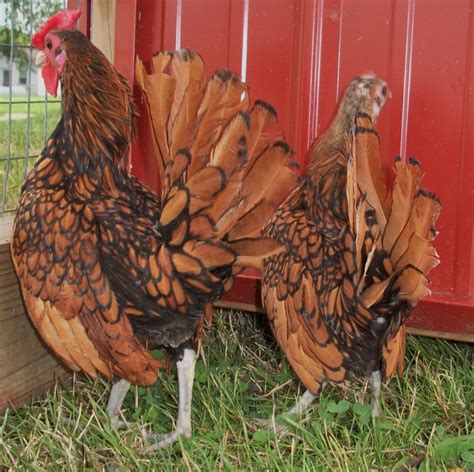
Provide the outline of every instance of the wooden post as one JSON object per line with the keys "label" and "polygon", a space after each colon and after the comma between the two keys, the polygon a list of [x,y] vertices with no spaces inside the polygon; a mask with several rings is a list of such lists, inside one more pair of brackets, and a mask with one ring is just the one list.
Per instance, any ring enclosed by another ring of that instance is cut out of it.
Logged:
{"label": "wooden post", "polygon": [[103,52],[110,62],[114,63],[115,35],[115,22],[116,0],[92,0],[91,5],[91,29],[90,33],[91,41]]}
{"label": "wooden post", "polygon": [[[25,312],[16,276],[12,266],[9,250],[9,245],[4,243],[7,238],[3,233],[0,243],[0,414],[9,406],[17,407],[43,392],[54,384],[55,379],[60,376],[64,377],[68,373],[49,352],[39,339]],[[3,218],[2,226],[8,227],[7,218]]]}

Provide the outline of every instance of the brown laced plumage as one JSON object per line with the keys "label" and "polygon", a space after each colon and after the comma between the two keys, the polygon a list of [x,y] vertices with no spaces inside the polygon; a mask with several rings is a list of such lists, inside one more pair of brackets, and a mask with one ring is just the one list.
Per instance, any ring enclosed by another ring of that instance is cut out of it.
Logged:
{"label": "brown laced plumage", "polygon": [[282,251],[282,244],[260,236],[261,229],[281,200],[281,190],[290,190],[298,181],[289,147],[271,127],[277,119],[272,106],[258,101],[249,113],[246,87],[237,76],[224,69],[206,81],[203,60],[192,50],[154,56],[155,74],[148,75],[138,60],[137,79],[149,107],[162,183],[161,198],[127,172],[124,164],[134,129],[135,109],[127,83],[94,45],[76,30],[43,30],[38,47],[44,42],[48,59],[49,89],[54,92],[55,68],[67,61],[60,73],[63,102],[62,118],[26,179],[15,221],[12,257],[28,312],[40,335],[57,355],[73,370],[83,370],[90,378],[100,374],[124,379],[113,387],[108,409],[114,425],[118,425],[118,410],[130,382],[148,386],[157,380],[156,368],[162,365],[148,350],[164,345],[177,359],[180,388],[180,406],[176,432],[160,444],[167,445],[180,433],[190,435],[190,404],[195,357],[194,336],[200,337],[203,315],[210,312],[210,303],[231,287],[233,276],[245,267],[260,267],[263,258]]}
{"label": "brown laced plumage", "polygon": [[[271,240],[260,237],[264,222],[268,221],[284,195],[290,191],[299,180],[294,170],[297,166],[291,158],[291,151],[278,132],[271,130],[276,121],[276,113],[269,103],[257,101],[250,111],[247,88],[236,75],[227,70],[219,70],[206,82],[203,59],[194,50],[182,50],[174,53],[159,53],[154,56],[151,65],[152,71],[149,75],[141,61],[137,59],[136,76],[146,104],[162,181],[163,208],[160,219],[160,233],[166,236],[169,246],[182,246],[182,254],[174,254],[175,261],[187,269],[182,272],[189,275],[187,283],[210,295],[214,289],[218,271],[224,267],[233,268],[219,283],[224,283],[219,292],[231,286],[233,276],[245,267],[260,267],[264,257],[283,248]],[[198,270],[204,270],[210,280],[195,279]],[[193,257],[200,263],[194,268]]]}
{"label": "brown laced plumage", "polygon": [[[390,94],[385,83],[376,77],[364,76],[353,81],[346,91],[336,116],[329,128],[315,143],[310,153],[310,163],[306,178],[292,193],[280,207],[265,230],[265,234],[288,246],[288,250],[265,260],[262,281],[262,298],[275,335],[297,375],[313,396],[328,382],[337,384],[345,381],[350,372],[363,376],[380,375],[384,381],[403,371],[405,346],[405,322],[412,308],[429,293],[427,274],[440,261],[431,243],[436,233],[434,226],[441,205],[435,196],[419,187],[421,176],[419,163],[412,158],[406,163],[397,158],[395,162],[395,178],[392,189],[386,186],[379,153],[379,138],[375,129],[376,118]],[[379,404],[374,400],[375,413]]]}
{"label": "brown laced plumage", "polygon": [[[140,247],[142,238],[153,236],[152,223],[155,219],[160,199],[124,171],[124,161],[133,131],[134,109],[129,88],[124,80],[102,54],[77,30],[56,31],[68,56],[68,64],[62,76],[62,119],[48,141],[38,161],[27,177],[16,216],[12,248],[12,256],[28,312],[38,331],[52,349],[74,370],[83,370],[92,378],[100,372],[109,377],[115,375],[128,378],[135,383],[150,384],[156,380],[155,368],[160,365],[135,338],[125,313],[127,308],[117,297],[102,259],[116,256],[108,253],[110,247],[125,245],[124,234],[135,241],[135,247]],[[108,213],[108,220],[102,228],[100,215]]]}

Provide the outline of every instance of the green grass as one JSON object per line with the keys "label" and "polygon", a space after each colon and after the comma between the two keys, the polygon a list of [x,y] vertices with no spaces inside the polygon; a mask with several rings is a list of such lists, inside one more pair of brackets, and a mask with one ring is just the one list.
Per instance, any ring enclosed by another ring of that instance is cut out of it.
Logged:
{"label": "green grass", "polygon": [[[26,173],[25,164],[29,170],[44,146],[44,137],[48,137],[53,130],[60,118],[60,101],[56,100],[52,101],[48,100],[48,115],[45,130],[45,110],[44,97],[31,96],[32,101],[43,100],[43,103],[31,103],[30,111],[29,133],[28,132],[28,119],[16,119],[11,121],[11,156],[18,159],[13,159],[7,165],[7,159],[9,155],[8,142],[8,135],[9,127],[8,120],[0,121],[0,192],[2,192],[8,165],[8,179],[6,191],[6,211],[15,209],[20,193],[21,187]],[[12,114],[28,114],[28,105],[14,102],[24,101],[28,97],[12,97],[13,102],[11,108]],[[9,109],[9,104],[0,104],[0,117],[8,117]],[[7,101],[8,97],[0,97],[1,101]],[[29,142],[27,147],[27,138],[29,134]],[[26,159],[27,154],[30,158]]]}
{"label": "green grass", "polygon": [[374,420],[370,417],[369,396],[365,383],[355,382],[344,390],[328,387],[303,418],[290,420],[293,427],[289,434],[281,436],[256,428],[251,418],[264,418],[285,412],[302,392],[299,384],[274,342],[263,316],[233,312],[215,315],[214,324],[206,333],[202,357],[198,360],[193,405],[193,438],[182,440],[172,448],[149,455],[144,452],[143,431],[165,432],[171,429],[177,411],[177,384],[174,370],[162,373],[162,378],[152,389],[136,388],[126,398],[125,417],[134,421],[133,427],[119,433],[110,429],[105,411],[109,385],[100,380],[93,382],[77,377],[72,390],[68,391],[59,386],[45,398],[17,411],[9,411],[0,422],[0,466],[14,470],[136,470],[315,471],[350,471],[409,470],[404,464],[418,465],[420,471],[441,471],[456,467],[474,471],[474,438],[472,428],[473,389],[471,347],[465,344],[415,337],[409,337],[406,375],[383,388],[381,418]]}

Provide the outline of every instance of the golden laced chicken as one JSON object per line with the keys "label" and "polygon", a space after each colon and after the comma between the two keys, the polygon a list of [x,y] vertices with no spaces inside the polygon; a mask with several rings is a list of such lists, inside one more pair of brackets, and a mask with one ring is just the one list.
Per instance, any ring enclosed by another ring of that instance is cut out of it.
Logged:
{"label": "golden laced chicken", "polygon": [[265,230],[265,234],[289,246],[287,251],[271,257],[264,262],[262,281],[262,299],[274,333],[289,362],[307,390],[288,414],[303,412],[327,383],[338,384],[345,382],[349,374],[369,378],[372,394],[373,416],[379,415],[379,397],[381,382],[403,372],[405,348],[405,323],[413,307],[429,293],[427,274],[440,262],[431,242],[436,234],[434,227],[440,208],[440,202],[436,196],[420,188],[420,163],[411,157],[406,164],[399,157],[395,159],[395,176],[392,188],[387,188],[379,152],[379,139],[375,126],[379,114],[386,101],[391,95],[385,82],[375,76],[361,76],[353,81],[346,90],[336,116],[328,129],[313,145],[306,177],[282,204]]}
{"label": "golden laced chicken", "polygon": [[282,250],[282,244],[260,237],[262,227],[279,203],[282,188],[289,191],[297,182],[288,145],[271,128],[276,119],[272,106],[258,101],[249,113],[247,87],[232,73],[223,69],[206,81],[202,59],[191,50],[157,54],[153,59],[154,72],[148,75],[139,61],[136,75],[149,108],[162,179],[161,198],[125,170],[136,115],[130,88],[106,58],[81,32],[72,29],[80,13],[66,10],[48,19],[32,39],[49,94],[56,95],[59,80],[62,92],[62,117],[25,182],[16,216],[11,253],[28,314],[45,343],[74,371],[84,371],[91,379],[100,374],[119,380],[112,388],[108,408],[113,427],[121,427],[120,406],[131,383],[147,386],[157,381],[157,368],[164,365],[149,353],[157,346],[165,346],[177,364],[179,387],[179,408],[175,432],[158,439],[155,448],[173,443],[179,434],[191,436],[191,405],[196,349],[203,317],[212,302],[231,286],[233,276],[244,267],[260,267],[262,258]]}

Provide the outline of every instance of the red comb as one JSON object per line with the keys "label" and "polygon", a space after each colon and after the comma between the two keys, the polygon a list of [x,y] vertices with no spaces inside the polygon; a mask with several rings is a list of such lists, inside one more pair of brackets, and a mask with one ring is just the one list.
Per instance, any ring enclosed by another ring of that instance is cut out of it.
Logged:
{"label": "red comb", "polygon": [[66,10],[57,13],[45,21],[41,26],[37,32],[32,38],[32,45],[39,50],[44,50],[44,38],[50,31],[55,30],[72,29],[75,25],[77,20],[81,14],[81,10]]}

